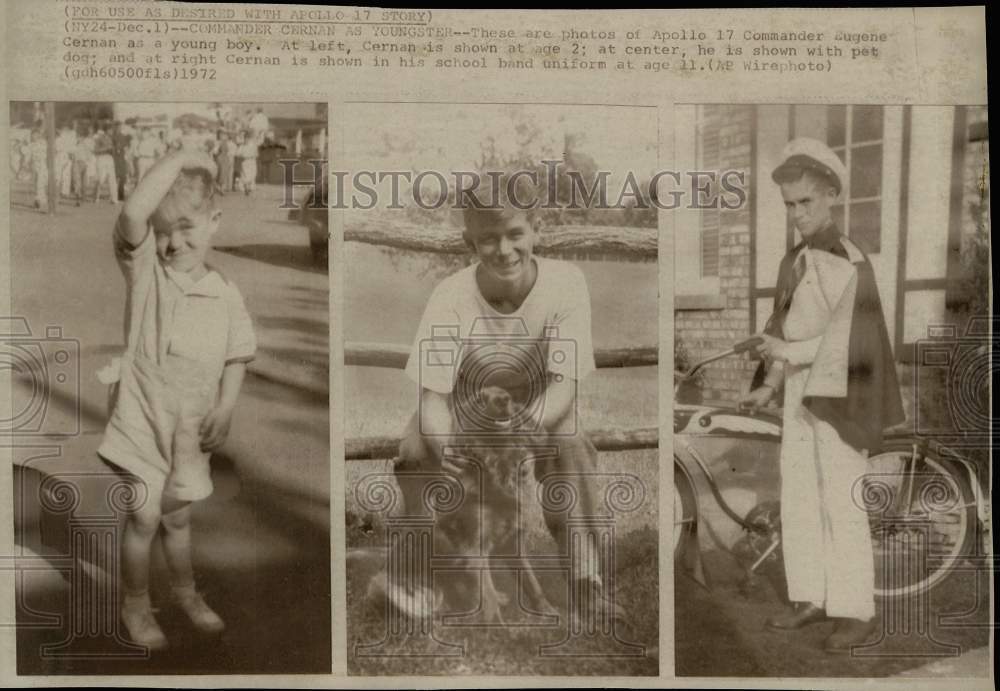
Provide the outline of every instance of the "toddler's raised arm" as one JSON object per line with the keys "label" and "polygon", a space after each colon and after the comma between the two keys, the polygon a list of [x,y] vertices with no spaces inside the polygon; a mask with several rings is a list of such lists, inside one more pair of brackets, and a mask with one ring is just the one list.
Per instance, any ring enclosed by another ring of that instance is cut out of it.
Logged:
{"label": "toddler's raised arm", "polygon": [[119,222],[119,231],[123,240],[134,247],[139,245],[147,235],[149,220],[183,169],[194,168],[205,168],[214,178],[216,167],[214,162],[204,151],[182,150],[166,155],[150,168],[125,203]]}

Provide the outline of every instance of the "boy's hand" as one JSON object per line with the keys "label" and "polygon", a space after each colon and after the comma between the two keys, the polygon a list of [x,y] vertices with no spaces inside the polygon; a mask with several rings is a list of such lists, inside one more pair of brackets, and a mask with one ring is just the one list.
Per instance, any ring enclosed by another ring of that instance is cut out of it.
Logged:
{"label": "boy's hand", "polygon": [[188,150],[172,153],[158,160],[148,171],[125,202],[118,227],[122,233],[121,237],[129,246],[136,247],[144,240],[148,232],[148,222],[182,170],[189,168],[205,168],[213,179],[217,173],[216,163],[202,151]]}
{"label": "boy's hand", "polygon": [[217,406],[211,410],[202,422],[200,429],[201,442],[200,447],[203,452],[212,452],[221,447],[227,439],[232,419],[232,408]]}
{"label": "boy's hand", "polygon": [[740,409],[754,413],[759,409],[767,406],[776,391],[769,385],[764,385],[759,387],[740,399],[738,404]]}
{"label": "boy's hand", "polygon": [[787,361],[788,357],[787,352],[787,342],[781,339],[762,333],[757,335],[764,341],[756,347],[758,353],[767,359],[778,361]]}

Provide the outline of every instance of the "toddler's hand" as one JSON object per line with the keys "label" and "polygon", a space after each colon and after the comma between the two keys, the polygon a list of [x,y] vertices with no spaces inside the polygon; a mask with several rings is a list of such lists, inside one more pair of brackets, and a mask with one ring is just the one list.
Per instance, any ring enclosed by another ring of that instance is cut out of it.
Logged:
{"label": "toddler's hand", "polygon": [[216,451],[226,440],[231,426],[232,410],[224,407],[217,407],[212,409],[202,422],[200,427],[201,451],[206,452]]}

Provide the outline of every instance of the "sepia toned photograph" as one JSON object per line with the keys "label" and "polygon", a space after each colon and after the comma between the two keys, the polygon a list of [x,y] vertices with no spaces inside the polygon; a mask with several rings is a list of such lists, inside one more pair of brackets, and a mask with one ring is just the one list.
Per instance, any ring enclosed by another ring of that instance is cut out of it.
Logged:
{"label": "sepia toned photograph", "polygon": [[675,139],[680,166],[709,171],[741,170],[747,181],[747,203],[736,209],[687,210],[677,213],[675,271],[674,545],[676,670],[679,677],[988,677],[991,666],[990,424],[991,330],[989,226],[988,117],[986,107],[912,105],[704,105],[676,106]]}
{"label": "sepia toned photograph", "polygon": [[353,104],[344,109],[348,170],[331,175],[330,206],[344,209],[347,658],[351,675],[657,675],[659,667],[657,209],[651,197],[659,149],[656,108],[414,103],[393,105]]}
{"label": "sepia toned photograph", "polygon": [[718,687],[994,689],[996,555],[992,527],[994,334],[986,6],[512,9],[139,0],[0,0],[3,170],[0,233],[0,511],[0,686],[280,688]]}
{"label": "sepia toned photograph", "polygon": [[329,673],[331,665],[329,466],[329,323],[326,209],[319,224],[309,189],[287,185],[288,171],[303,179],[327,158],[327,105],[318,103],[16,102],[10,102],[9,169],[12,316],[4,318],[0,347],[13,392],[4,430],[14,453],[14,531],[18,562],[16,575],[17,671],[19,675]]}

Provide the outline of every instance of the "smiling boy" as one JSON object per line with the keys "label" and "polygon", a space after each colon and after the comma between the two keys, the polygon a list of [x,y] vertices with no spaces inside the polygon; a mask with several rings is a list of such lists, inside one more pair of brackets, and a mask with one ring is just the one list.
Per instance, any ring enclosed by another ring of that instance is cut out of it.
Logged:
{"label": "smiling boy", "polygon": [[[427,515],[422,495],[427,476],[448,467],[443,449],[468,430],[462,419],[475,419],[474,399],[483,386],[498,386],[511,393],[523,414],[511,421],[512,444],[520,433],[558,448],[556,456],[535,461],[535,476],[543,486],[539,496],[548,497],[558,483],[571,483],[576,500],[574,515],[595,517],[598,505],[592,475],[597,470],[597,453],[578,420],[577,396],[580,383],[595,370],[589,292],[581,269],[568,262],[535,256],[538,226],[532,202],[534,191],[524,180],[504,176],[482,181],[463,205],[464,239],[477,261],[440,282],[428,300],[406,367],[406,374],[419,388],[419,406],[404,435],[395,472],[402,491],[405,515]],[[542,501],[544,520],[560,552],[567,552],[567,509]],[[606,603],[600,594],[602,579],[593,561],[589,561],[576,572],[589,604]]]}
{"label": "smiling boy", "polygon": [[188,615],[197,630],[219,632],[225,624],[196,591],[191,557],[191,502],[207,497],[213,490],[209,469],[209,455],[226,441],[246,367],[256,351],[251,321],[238,290],[204,262],[222,215],[213,196],[215,165],[204,152],[181,150],[166,156],[149,169],[125,204],[112,235],[116,257],[126,279],[125,331],[126,351],[120,363],[115,402],[98,455],[124,473],[132,487],[130,511],[121,544],[123,596],[121,615],[133,641],[156,650],[168,644],[154,617],[149,596],[150,556],[153,540],[162,525],[164,549],[175,603]]}

